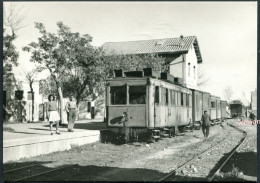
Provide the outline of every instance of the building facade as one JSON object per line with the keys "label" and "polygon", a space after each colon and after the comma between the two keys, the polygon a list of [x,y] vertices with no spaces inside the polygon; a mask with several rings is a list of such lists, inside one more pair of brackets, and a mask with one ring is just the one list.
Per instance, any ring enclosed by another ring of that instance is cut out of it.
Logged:
{"label": "building facade", "polygon": [[198,72],[198,64],[202,64],[202,58],[197,38],[196,36],[189,36],[185,37],[181,36],[180,37],[174,38],[157,39],[149,40],[129,41],[123,42],[110,42],[104,43],[102,47],[105,52],[109,54],[126,55],[156,54],[165,58],[165,60],[169,66],[169,71],[174,77],[178,78],[182,81],[184,86],[193,89],[197,89],[198,77],[197,78]]}

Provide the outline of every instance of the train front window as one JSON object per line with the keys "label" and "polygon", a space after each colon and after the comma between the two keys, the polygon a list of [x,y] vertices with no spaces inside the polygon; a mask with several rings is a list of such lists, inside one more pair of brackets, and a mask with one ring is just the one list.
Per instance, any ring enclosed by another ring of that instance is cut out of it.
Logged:
{"label": "train front window", "polygon": [[126,90],[126,86],[111,86],[110,91],[111,101],[111,105],[119,105],[126,104],[126,97],[127,99]]}
{"label": "train front window", "polygon": [[146,101],[146,86],[129,86],[129,104],[144,104],[146,103],[145,99]]}

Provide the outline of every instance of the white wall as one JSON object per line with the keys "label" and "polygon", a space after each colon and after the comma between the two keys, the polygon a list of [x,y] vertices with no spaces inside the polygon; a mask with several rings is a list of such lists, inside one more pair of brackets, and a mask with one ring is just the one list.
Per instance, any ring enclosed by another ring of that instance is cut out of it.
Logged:
{"label": "white wall", "polygon": [[[28,82],[27,81],[23,81],[22,84],[22,90],[24,91],[23,100],[27,101],[26,102],[26,116],[27,120],[32,121],[32,100],[29,100],[28,96],[28,92],[30,92],[30,87]],[[39,104],[41,104],[43,100],[42,96],[39,93],[39,84],[38,82],[34,82],[33,84],[34,96],[34,121],[38,121],[39,119]]]}
{"label": "white wall", "polygon": [[[198,68],[197,59],[193,45],[192,45],[189,51],[186,55],[185,70],[186,82],[185,80],[186,85],[188,88],[197,89],[197,85],[198,81],[197,74]],[[189,62],[190,64],[190,75],[189,72]],[[195,73],[194,70],[194,65],[195,67]]]}
{"label": "white wall", "polygon": [[178,77],[182,78],[184,77],[183,70],[184,70],[183,65],[183,56],[181,55],[178,57],[170,63],[170,75],[171,73],[174,77]]}

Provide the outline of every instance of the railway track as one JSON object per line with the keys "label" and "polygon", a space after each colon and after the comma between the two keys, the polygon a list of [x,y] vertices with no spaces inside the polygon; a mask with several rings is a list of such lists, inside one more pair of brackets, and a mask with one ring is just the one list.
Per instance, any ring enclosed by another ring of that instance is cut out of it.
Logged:
{"label": "railway track", "polygon": [[[67,168],[73,168],[77,164],[67,165],[55,168],[46,167],[41,163],[36,163],[36,164],[24,166],[22,167],[12,168],[3,172],[3,176],[5,181],[28,181],[41,180],[46,179],[43,177],[47,177],[57,171],[58,171],[61,175],[63,170],[67,170]],[[159,181],[173,181],[178,180],[178,182],[182,178],[187,178],[184,180],[194,180],[193,177],[180,177],[179,174],[181,170],[188,166],[197,161],[197,165],[199,161],[204,161],[198,158],[203,156],[211,151],[215,151],[214,148],[221,146],[224,142],[228,140],[230,138],[224,138],[209,148],[200,153],[188,161],[169,173],[165,176],[159,179]],[[238,130],[244,134],[243,138],[239,141],[238,145],[237,145],[227,154],[222,162],[215,167],[213,171],[212,171],[208,174],[203,172],[199,174],[200,173],[195,174],[201,178],[203,177],[205,178],[204,180],[210,181],[214,180],[215,177],[221,169],[228,161],[236,151],[242,144],[246,138],[247,136],[246,132],[233,126],[229,124],[227,125],[231,126],[237,130]],[[228,131],[227,135],[231,133],[232,132],[225,127],[222,128]]]}
{"label": "railway track", "polygon": [[27,181],[25,180],[31,181],[36,178],[41,176],[45,176],[60,170],[73,167],[73,166],[77,166],[74,164],[70,165],[66,165],[59,167],[50,169],[49,167],[46,167],[41,164],[37,163],[37,164],[30,165],[13,169],[6,171],[3,172],[3,176],[5,181]]}
{"label": "railway track", "polygon": [[[189,180],[189,181],[194,179],[194,177],[182,177],[178,176],[180,171],[184,169],[188,166],[195,162],[196,161],[198,161],[198,157],[199,158],[206,154],[210,152],[215,148],[223,144],[229,138],[224,138],[224,139],[202,152],[197,155],[188,161],[169,173],[165,176],[158,180],[161,181],[179,181],[180,179]],[[226,156],[224,160],[222,160],[222,162],[218,164],[214,168],[209,174],[205,173],[194,173],[198,176],[200,176],[200,179],[206,181],[213,181],[214,179],[221,169],[228,161],[236,151],[243,143],[245,140],[247,136],[247,133],[244,131],[228,123],[226,123],[230,126],[243,133],[244,135],[243,137],[235,148],[232,149]],[[206,177],[207,178],[202,178],[202,177]],[[230,130],[228,133],[230,134]]]}

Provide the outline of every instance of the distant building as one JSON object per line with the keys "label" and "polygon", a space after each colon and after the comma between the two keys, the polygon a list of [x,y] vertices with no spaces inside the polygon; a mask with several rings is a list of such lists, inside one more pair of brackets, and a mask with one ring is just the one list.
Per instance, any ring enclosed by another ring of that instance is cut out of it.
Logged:
{"label": "distant building", "polygon": [[108,42],[103,44],[103,50],[109,54],[126,55],[132,55],[153,54],[157,54],[160,56],[164,57],[166,61],[169,65],[169,72],[175,77],[181,78],[183,81],[183,85],[189,88],[197,89],[198,78],[197,77],[198,68],[198,64],[202,63],[202,58],[197,38],[196,36],[190,36],[186,37],[180,36],[181,37],[173,38],[158,39],[148,40],[130,41],[122,42]]}
{"label": "distant building", "polygon": [[[32,121],[32,97],[29,84],[25,79],[21,81],[17,81],[15,76],[14,74],[10,74],[8,80],[4,83],[3,92],[3,102],[4,108],[3,119],[7,121],[14,122],[25,122]],[[39,104],[43,103],[43,99],[42,97],[39,93],[39,85],[38,81],[33,83],[34,97],[34,121],[38,121],[39,119]]]}
{"label": "distant building", "polygon": [[257,89],[254,90],[256,91],[251,92],[251,109],[254,114],[257,115]]}

